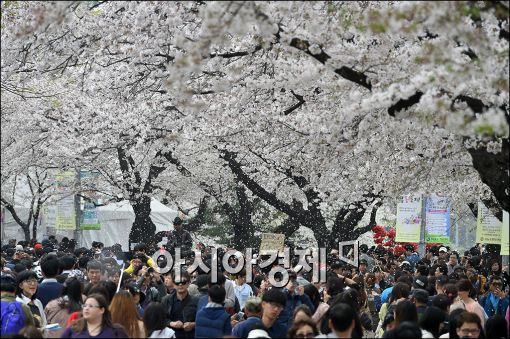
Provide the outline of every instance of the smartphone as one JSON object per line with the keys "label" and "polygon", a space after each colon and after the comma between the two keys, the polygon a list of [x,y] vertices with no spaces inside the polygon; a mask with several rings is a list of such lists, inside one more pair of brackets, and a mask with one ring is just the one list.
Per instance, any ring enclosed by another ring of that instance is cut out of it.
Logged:
{"label": "smartphone", "polygon": [[244,316],[244,312],[238,312],[236,316],[236,320],[239,321],[241,321],[242,320]]}

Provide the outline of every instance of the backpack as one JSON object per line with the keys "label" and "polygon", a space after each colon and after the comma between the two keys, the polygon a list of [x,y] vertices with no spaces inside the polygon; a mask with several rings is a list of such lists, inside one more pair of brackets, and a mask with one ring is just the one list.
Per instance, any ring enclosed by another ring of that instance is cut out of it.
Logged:
{"label": "backpack", "polygon": [[25,325],[25,316],[20,302],[16,301],[9,302],[5,301],[1,301],[1,335],[3,336],[9,334],[17,334]]}

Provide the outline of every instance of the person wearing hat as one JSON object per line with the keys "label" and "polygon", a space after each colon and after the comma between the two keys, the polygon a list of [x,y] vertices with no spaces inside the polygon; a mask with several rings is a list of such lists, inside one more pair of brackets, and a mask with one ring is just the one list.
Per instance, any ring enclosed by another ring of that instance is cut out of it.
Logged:
{"label": "person wearing hat", "polygon": [[175,253],[175,248],[181,248],[181,257],[185,257],[191,251],[193,242],[192,238],[189,232],[183,229],[183,221],[180,217],[176,217],[173,222],[174,230],[170,232],[169,239],[167,243],[167,249],[169,249],[171,253]]}
{"label": "person wearing hat", "polygon": [[368,250],[369,252],[368,246],[365,244],[363,244],[359,246],[359,249],[361,253],[359,257],[360,261],[363,260],[366,262],[366,268],[369,272],[372,271],[373,267],[375,266],[375,262],[373,258],[369,255],[368,254]]}
{"label": "person wearing hat", "polygon": [[134,302],[136,306],[137,311],[141,318],[144,314],[144,310],[141,305],[145,300],[145,295],[140,289],[136,283],[133,283],[128,286],[128,290],[132,296]]}
{"label": "person wearing hat", "polygon": [[443,246],[439,248],[439,258],[437,259],[442,259],[446,260],[446,256],[448,251],[446,247]]}
{"label": "person wearing hat", "polygon": [[429,293],[425,290],[420,288],[416,288],[411,291],[411,293],[410,298],[412,303],[415,304],[418,316],[418,321],[420,321],[427,308],[427,304],[429,297]]}

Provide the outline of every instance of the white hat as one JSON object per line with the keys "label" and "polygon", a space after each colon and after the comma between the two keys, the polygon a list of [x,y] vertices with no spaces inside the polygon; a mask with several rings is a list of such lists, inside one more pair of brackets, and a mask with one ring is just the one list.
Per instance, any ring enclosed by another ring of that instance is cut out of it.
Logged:
{"label": "white hat", "polygon": [[16,246],[16,251],[23,251],[23,246],[19,244],[17,245]]}
{"label": "white hat", "polygon": [[249,332],[247,338],[271,338],[265,330],[261,329],[254,329]]}
{"label": "white hat", "polygon": [[439,252],[443,252],[441,251],[447,252],[447,249],[444,247],[440,247]]}

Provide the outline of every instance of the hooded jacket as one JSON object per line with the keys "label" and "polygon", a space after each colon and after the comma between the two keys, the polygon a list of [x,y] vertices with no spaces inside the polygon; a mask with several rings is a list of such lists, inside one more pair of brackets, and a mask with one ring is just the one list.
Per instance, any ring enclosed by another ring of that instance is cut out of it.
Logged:
{"label": "hooded jacket", "polygon": [[225,310],[223,306],[218,304],[209,303],[209,304],[198,312],[196,317],[195,338],[220,338],[226,335],[230,335],[232,330],[230,319],[230,315]]}

